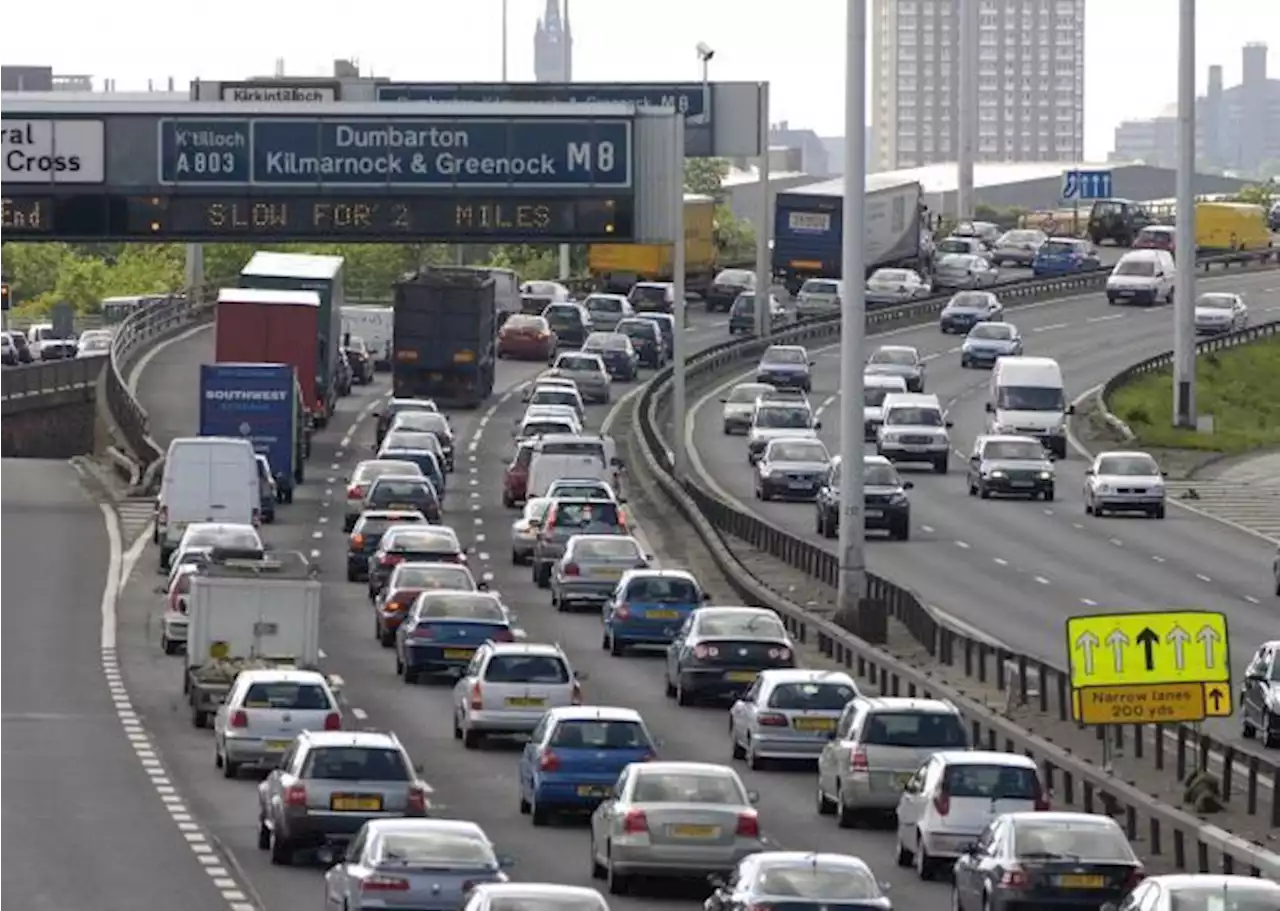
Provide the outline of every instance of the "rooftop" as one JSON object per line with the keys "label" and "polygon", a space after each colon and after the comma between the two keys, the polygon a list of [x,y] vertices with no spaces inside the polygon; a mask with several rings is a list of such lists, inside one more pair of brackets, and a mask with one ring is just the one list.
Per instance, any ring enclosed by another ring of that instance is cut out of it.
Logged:
{"label": "rooftop", "polygon": [[[1051,162],[995,162],[974,164],[974,188],[1006,185],[1059,177],[1066,170],[1114,170],[1127,166],[1126,162],[1113,162],[1108,164]],[[868,174],[866,180],[868,192],[916,183],[921,185],[924,194],[933,194],[955,192],[958,184],[958,165],[953,162],[928,165],[923,167]],[[787,192],[802,195],[842,196],[844,191],[844,177],[833,179],[794,188]]]}

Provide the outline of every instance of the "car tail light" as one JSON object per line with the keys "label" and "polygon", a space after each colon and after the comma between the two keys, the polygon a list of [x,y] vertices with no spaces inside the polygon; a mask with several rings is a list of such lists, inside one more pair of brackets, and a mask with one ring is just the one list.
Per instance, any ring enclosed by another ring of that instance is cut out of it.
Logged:
{"label": "car tail light", "polygon": [[944,817],[948,815],[950,808],[950,795],[944,783],[935,796],[933,802],[934,808],[939,815]]}
{"label": "car tail light", "polygon": [[859,771],[868,771],[869,767],[867,755],[865,749],[859,747],[852,750],[850,758],[850,766],[852,770]]}
{"label": "car tail light", "polygon": [[615,606],[613,614],[613,619],[625,621],[631,618],[631,611],[630,606],[626,603],[621,603]]}
{"label": "car tail light", "polygon": [[324,730],[330,731],[341,730],[342,726],[342,721],[340,713],[336,712],[331,712],[326,715],[324,725]]}
{"label": "car tail light", "polygon": [[252,525],[258,528],[261,524],[261,510],[255,507],[252,512]]}
{"label": "car tail light", "polygon": [[429,806],[429,802],[426,790],[420,786],[415,785],[408,788],[407,797],[407,807],[410,812],[419,813],[426,813]]}
{"label": "car tail light", "polygon": [[767,654],[770,659],[784,661],[791,659],[791,649],[784,647],[778,648],[770,648]]}
{"label": "car tail light", "polygon": [[648,832],[648,824],[646,815],[644,811],[636,809],[631,809],[625,815],[623,821],[623,832],[626,834],[642,834]]}
{"label": "car tail light", "polygon": [[775,726],[779,727],[788,726],[789,722],[785,715],[778,713],[761,713],[757,719],[760,724],[766,726]]}
{"label": "car tail light", "polygon": [[363,499],[366,494],[366,488],[362,485],[352,484],[347,488],[346,497],[348,500],[355,499]]}
{"label": "car tail light", "polygon": [[247,713],[243,710],[235,710],[231,715],[229,725],[234,728],[248,728],[248,718]]}
{"label": "car tail light", "polygon": [[1126,892],[1130,891],[1138,886],[1145,878],[1145,871],[1139,868],[1135,868],[1127,874],[1124,884],[1124,888]]}
{"label": "car tail light", "polygon": [[167,525],[168,521],[168,508],[163,506],[158,510],[157,517],[157,522],[161,525]]}
{"label": "car tail light", "polygon": [[305,806],[307,801],[307,794],[305,786],[298,784],[293,784],[286,787],[283,794],[283,802],[289,806]]}
{"label": "car tail light", "polygon": [[693,650],[693,654],[696,659],[700,660],[704,660],[708,658],[714,658],[719,656],[719,649],[714,646],[709,646],[699,644]]}
{"label": "car tail light", "polygon": [[454,555],[454,562],[461,564],[468,564],[468,558],[465,553],[458,553]]}
{"label": "car tail light", "polygon": [[357,551],[363,550],[364,542],[364,536],[359,533],[350,535],[350,550]]}
{"label": "car tail light", "polygon": [[1026,887],[1029,883],[1029,879],[1026,873],[1020,868],[1016,867],[1012,867],[1003,872],[998,882],[998,887],[1005,889],[1021,889]]}
{"label": "car tail light", "polygon": [[539,761],[539,770],[546,772],[556,772],[560,767],[560,760],[557,754],[549,750],[545,750],[540,754]]}
{"label": "car tail light", "polygon": [[386,567],[394,566],[404,561],[404,557],[401,555],[389,553],[384,553],[379,560],[379,565]]}
{"label": "car tail light", "polygon": [[490,638],[496,642],[515,642],[515,637],[513,631],[509,628],[504,627],[496,630]]}
{"label": "car tail light", "polygon": [[574,563],[569,563],[564,565],[563,570],[564,575],[569,576],[580,576],[580,569],[578,565]]}
{"label": "car tail light", "polygon": [[735,834],[740,837],[753,838],[758,838],[760,834],[760,828],[757,814],[753,811],[740,813],[737,820],[737,825]]}
{"label": "car tail light", "polygon": [[572,686],[571,705],[581,705],[583,702],[583,696],[581,684],[576,680],[572,682]]}
{"label": "car tail light", "polygon": [[410,636],[415,639],[422,640],[431,640],[435,638],[435,629],[431,626],[427,624],[417,624],[409,627],[406,632]]}
{"label": "car tail light", "polygon": [[371,874],[361,884],[362,891],[371,892],[403,892],[410,890],[410,883],[406,879],[378,874]]}
{"label": "car tail light", "polygon": [[472,685],[469,696],[469,705],[472,710],[478,711],[483,709],[483,693],[481,684],[477,682]]}
{"label": "car tail light", "polygon": [[656,761],[658,757],[656,753],[651,749],[644,754],[639,761],[645,762]]}
{"label": "car tail light", "polygon": [[1037,778],[1036,789],[1036,794],[1034,808],[1037,811],[1049,811],[1051,808],[1051,802],[1048,794],[1045,790],[1043,785]]}

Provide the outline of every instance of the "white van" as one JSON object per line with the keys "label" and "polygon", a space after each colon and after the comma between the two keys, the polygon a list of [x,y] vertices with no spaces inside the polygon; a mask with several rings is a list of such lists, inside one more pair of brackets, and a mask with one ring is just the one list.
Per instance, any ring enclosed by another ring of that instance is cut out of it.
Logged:
{"label": "white van", "polygon": [[1067,405],[1061,368],[1053,358],[1016,356],[999,358],[993,368],[986,407],[988,432],[998,434],[1012,434],[1035,437],[1052,453],[1059,458],[1066,458],[1066,419],[1075,409]]}
{"label": "white van", "polygon": [[1106,293],[1110,304],[1126,303],[1152,305],[1162,302],[1172,303],[1175,292],[1176,268],[1174,258],[1167,250],[1141,249],[1124,254],[1113,269],[1106,282]]}
{"label": "white van", "polygon": [[542,496],[552,483],[562,478],[594,478],[604,481],[620,492],[622,462],[617,458],[615,442],[612,438],[593,434],[546,434],[532,441],[533,453],[528,471],[527,494],[528,499]]}
{"label": "white van", "polygon": [[361,338],[374,360],[375,370],[389,370],[393,335],[394,311],[392,307],[353,305],[341,307],[342,336],[352,335]]}
{"label": "white van", "polygon": [[167,571],[172,555],[189,524],[196,522],[208,522],[261,525],[259,478],[255,453],[250,440],[225,437],[188,437],[173,439],[167,450],[157,508],[155,539],[160,548],[160,568]]}
{"label": "white van", "polygon": [[948,469],[951,444],[948,430],[952,425],[935,394],[891,392],[885,396],[882,405],[882,423],[877,434],[877,453],[895,463],[930,463],[936,473],[946,473]]}
{"label": "white van", "polygon": [[883,404],[886,397],[894,393],[904,393],[908,392],[905,379],[901,376],[882,374],[865,374],[864,379],[864,438],[866,442],[874,442],[877,438],[879,429],[883,422]]}

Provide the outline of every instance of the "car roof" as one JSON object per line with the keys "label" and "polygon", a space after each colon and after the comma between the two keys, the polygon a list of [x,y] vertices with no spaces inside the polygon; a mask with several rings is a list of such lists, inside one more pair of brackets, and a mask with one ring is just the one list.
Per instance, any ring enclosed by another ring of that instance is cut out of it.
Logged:
{"label": "car roof", "polygon": [[1147,452],[1136,450],[1111,450],[1097,453],[1095,459],[1101,459],[1107,457],[1140,457],[1154,460],[1154,456]]}
{"label": "car roof", "polygon": [[305,730],[300,734],[314,746],[329,747],[339,746],[373,748],[400,748],[401,744],[394,734],[375,731],[327,731]]}
{"label": "car roof", "polygon": [[603,292],[593,292],[585,299],[588,301],[595,299],[606,299],[623,303],[628,303],[626,296],[622,294],[609,293]]}
{"label": "car roof", "polygon": [[814,864],[829,863],[869,869],[868,864],[859,857],[853,855],[830,852],[767,851],[752,855],[752,859],[760,863],[777,864]]}
{"label": "car roof", "polygon": [[1036,438],[1024,435],[1014,434],[984,434],[977,437],[977,442],[983,444],[995,442],[1041,443]]}
{"label": "car roof", "polygon": [[903,345],[880,345],[874,350],[879,351],[903,351],[907,352],[918,353],[918,350],[916,346]]}
{"label": "car roof", "polygon": [[1072,822],[1096,824],[1103,827],[1120,829],[1119,824],[1115,819],[1105,815],[1070,811],[1021,811],[1001,814],[1016,824],[1020,822],[1068,823]]}
{"label": "car roof", "polygon": [[854,682],[852,676],[843,671],[831,671],[815,668],[775,668],[761,671],[759,675],[762,684],[770,684],[801,682],[841,682],[845,681]]}
{"label": "car roof", "polygon": [[184,529],[184,534],[193,531],[240,531],[249,530],[258,534],[258,529],[250,523],[210,522],[193,522]]}
{"label": "car roof", "polygon": [[1163,886],[1175,889],[1184,886],[1206,886],[1219,887],[1242,886],[1260,886],[1270,888],[1280,894],[1280,883],[1273,880],[1237,874],[1194,873],[1196,874],[1176,873],[1151,876],[1146,877],[1146,881],[1153,881]]}
{"label": "car roof", "polygon": [[864,374],[864,388],[867,386],[877,386],[896,389],[905,392],[906,388],[906,382],[904,378],[900,376],[872,373],[874,374]]}
{"label": "car roof", "polygon": [[633,763],[639,770],[646,773],[663,772],[708,772],[736,776],[735,770],[728,765],[716,763],[688,761],[658,760],[640,763]]}
{"label": "car roof", "polygon": [[362,511],[360,517],[365,519],[390,520],[397,520],[402,519],[412,525],[419,519],[425,522],[425,516],[418,510],[371,509]]}
{"label": "car roof", "polygon": [[689,581],[697,585],[698,581],[694,574],[686,570],[658,568],[637,568],[626,571],[621,578],[620,583],[633,581],[638,578],[674,578]]}
{"label": "car roof", "polygon": [[531,642],[491,642],[489,648],[496,654],[532,655],[551,656],[567,658],[563,649],[556,644]]}
{"label": "car roof", "polygon": [[[878,454],[870,453],[864,455],[864,465],[869,466],[884,466],[893,467],[893,462],[886,457]],[[832,459],[833,465],[843,461],[841,454],[835,454]]]}
{"label": "car roof", "polygon": [[410,833],[414,831],[431,831],[480,836],[489,841],[488,836],[478,824],[472,821],[447,819],[435,817],[395,817],[369,820],[366,824],[371,835],[383,835],[391,833]]}
{"label": "car roof", "polygon": [[250,682],[287,682],[311,684],[319,683],[327,685],[327,680],[324,674],[318,671],[293,668],[276,667],[274,668],[261,668],[241,670],[237,676]]}
{"label": "car roof", "polygon": [[603,898],[597,890],[589,887],[550,883],[505,882],[501,883],[478,883],[471,894],[496,897],[562,898],[579,900],[591,898],[598,899],[601,903],[601,907],[605,907]]}
{"label": "car roof", "polygon": [[597,720],[643,722],[640,711],[627,707],[591,705],[553,707],[546,714],[553,720]]}
{"label": "car roof", "polygon": [[875,712],[917,712],[959,714],[958,709],[949,701],[929,698],[865,696],[861,698],[867,704],[870,711]]}
{"label": "car roof", "polygon": [[983,764],[1013,766],[1037,770],[1038,766],[1035,761],[1024,755],[1010,752],[977,750],[968,751],[962,750],[946,750],[936,752],[932,755],[946,764]]}
{"label": "car roof", "polygon": [[[626,540],[632,542],[638,548],[642,549],[637,539],[632,536],[628,535],[584,534],[572,535],[568,540],[566,547],[571,548],[581,544],[607,542],[622,540]],[[573,502],[571,501],[559,501],[562,502]]]}
{"label": "car roof", "polygon": [[665,289],[673,287],[673,282],[668,282],[639,281],[634,284],[633,287],[646,287],[663,288]]}
{"label": "car roof", "polygon": [[725,613],[734,613],[744,615],[768,615],[782,621],[778,614],[769,608],[737,605],[708,605],[695,609],[694,614],[701,614],[710,612]]}

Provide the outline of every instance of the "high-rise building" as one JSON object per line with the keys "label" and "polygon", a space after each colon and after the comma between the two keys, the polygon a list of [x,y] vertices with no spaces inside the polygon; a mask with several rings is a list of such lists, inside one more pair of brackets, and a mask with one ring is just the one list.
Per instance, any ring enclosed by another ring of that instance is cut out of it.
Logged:
{"label": "high-rise building", "polygon": [[[978,4],[979,119],[975,152],[978,161],[1083,161],[1084,89],[1083,85],[1085,0],[967,0]],[[959,0],[874,0],[870,43],[872,90],[871,122],[876,144],[869,166],[872,171],[895,170],[958,159]]]}
{"label": "high-rise building", "polygon": [[535,78],[537,82],[566,83],[572,82],[572,51],[573,41],[568,16],[568,0],[562,15],[559,0],[546,0],[546,9],[537,26],[534,39],[534,62]]}

